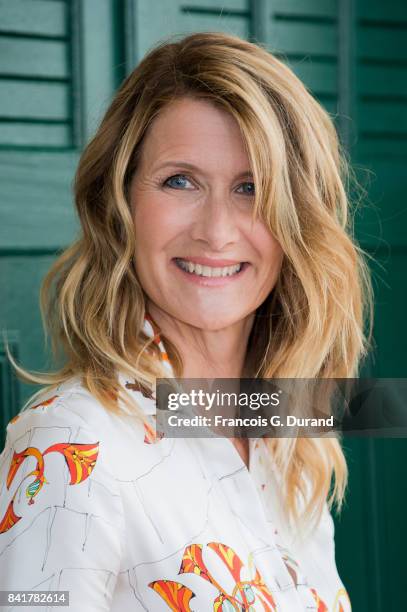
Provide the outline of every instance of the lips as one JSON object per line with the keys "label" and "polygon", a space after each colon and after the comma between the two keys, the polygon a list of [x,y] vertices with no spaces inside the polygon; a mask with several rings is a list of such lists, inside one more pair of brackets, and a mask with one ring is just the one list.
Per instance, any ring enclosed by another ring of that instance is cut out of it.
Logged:
{"label": "lips", "polygon": [[228,266],[217,266],[217,267],[198,264],[199,263],[193,263],[180,258],[176,258],[175,261],[176,265],[186,272],[209,278],[231,276],[239,272],[243,264],[239,263],[234,265]]}
{"label": "lips", "polygon": [[[230,266],[224,266],[216,269],[216,268],[190,262],[188,264],[183,262],[189,261],[178,258],[172,258],[171,263],[176,271],[176,274],[181,276],[184,280],[198,286],[215,289],[232,285],[239,280],[242,276],[246,274],[247,269],[250,268],[250,264],[246,262],[240,263]],[[223,273],[228,269],[229,274]],[[219,274],[221,269],[223,274]],[[214,275],[210,272],[214,270]],[[237,269],[234,272],[233,268]]]}
{"label": "lips", "polygon": [[172,259],[180,259],[184,261],[211,267],[224,267],[231,266],[243,263],[248,263],[241,259],[220,259],[204,257],[187,256],[187,257],[178,256]]}

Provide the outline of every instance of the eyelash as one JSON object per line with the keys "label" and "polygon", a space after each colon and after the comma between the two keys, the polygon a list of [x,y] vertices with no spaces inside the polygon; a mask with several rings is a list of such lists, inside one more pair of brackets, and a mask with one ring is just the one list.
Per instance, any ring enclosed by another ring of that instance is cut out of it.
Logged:
{"label": "eyelash", "polygon": [[[167,186],[166,183],[171,179],[178,177],[181,177],[190,180],[188,176],[184,174],[179,173],[179,174],[172,175],[168,177],[161,182],[161,187]],[[242,185],[252,184],[254,188],[254,183],[249,181],[241,184]],[[253,193],[248,193],[242,194],[240,195],[252,196],[254,195],[254,191]],[[174,189],[177,190],[184,190],[182,189]],[[172,187],[169,188],[173,189]]]}

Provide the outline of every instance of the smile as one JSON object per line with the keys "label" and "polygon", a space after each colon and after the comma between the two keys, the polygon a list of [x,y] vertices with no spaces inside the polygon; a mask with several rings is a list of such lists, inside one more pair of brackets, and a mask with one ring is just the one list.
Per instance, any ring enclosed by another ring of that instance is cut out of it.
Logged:
{"label": "smile", "polygon": [[180,258],[175,258],[175,261],[178,267],[187,272],[193,274],[200,276],[207,277],[220,277],[231,276],[237,273],[241,270],[243,263],[239,263],[235,265],[222,267],[215,267],[193,263],[187,260],[184,260]]}
{"label": "smile", "polygon": [[233,265],[225,266],[219,266],[215,267],[196,263],[176,257],[172,260],[174,267],[183,278],[193,284],[205,287],[220,287],[232,284],[242,277],[250,266],[249,262],[241,262]]}

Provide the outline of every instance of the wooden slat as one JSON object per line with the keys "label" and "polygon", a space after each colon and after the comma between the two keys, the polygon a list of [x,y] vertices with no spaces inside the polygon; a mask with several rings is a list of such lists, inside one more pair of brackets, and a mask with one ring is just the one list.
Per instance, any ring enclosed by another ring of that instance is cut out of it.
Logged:
{"label": "wooden slat", "polygon": [[249,19],[239,15],[228,14],[222,17],[220,9],[218,14],[214,14],[180,13],[176,30],[185,34],[204,31],[226,31],[231,34],[247,39],[249,35]]}
{"label": "wooden slat", "polygon": [[396,140],[390,137],[388,138],[372,137],[368,138],[361,135],[359,141],[355,147],[355,155],[362,164],[367,159],[375,160],[376,163],[381,160],[398,159],[403,159],[406,166],[407,162],[407,138]]}
{"label": "wooden slat", "polygon": [[301,62],[290,62],[290,66],[296,74],[313,92],[325,94],[337,94],[337,64],[332,64],[322,63],[315,60],[306,60]]}
{"label": "wooden slat", "polygon": [[67,35],[67,5],[61,1],[49,2],[45,0],[0,0],[0,31],[27,34],[63,37]]}
{"label": "wooden slat", "polygon": [[[248,2],[229,0],[224,3],[219,3],[214,0],[210,2],[191,2],[176,0],[169,2],[158,0],[154,3],[149,0],[138,0],[135,4],[128,0],[128,4],[132,7],[126,24],[129,31],[129,46],[128,59],[129,70],[134,67],[151,47],[155,45],[158,41],[176,34],[185,35],[189,33],[201,31],[222,31],[246,38],[250,35],[250,15]],[[215,14],[201,13],[195,11],[188,13],[184,12],[183,7],[204,8],[211,7],[215,9]],[[241,14],[234,15],[227,12],[222,18],[222,5],[229,9],[240,10]]]}
{"label": "wooden slat", "polygon": [[398,146],[397,142],[392,141],[392,149],[389,148],[389,155],[379,158],[377,144],[373,141],[368,145],[368,141],[360,141],[357,150],[358,154],[354,161],[372,172],[369,194],[369,201],[365,202],[359,215],[363,217],[363,223],[359,223],[362,233],[370,234],[370,239],[365,237],[364,242],[368,242],[373,245],[383,245],[384,240],[389,245],[407,248],[406,241],[407,211],[405,204],[405,195],[407,188],[406,159],[397,156]]}
{"label": "wooden slat", "polygon": [[270,2],[273,13],[279,13],[294,16],[303,15],[319,17],[327,17],[336,18],[337,14],[337,0],[273,0]]}
{"label": "wooden slat", "polygon": [[382,95],[407,96],[407,67],[399,66],[394,66],[366,65],[360,64],[358,70],[358,90],[359,94]]}
{"label": "wooden slat", "polygon": [[220,3],[216,2],[216,0],[185,0],[180,3],[180,8],[182,9],[190,7],[196,10],[203,9],[208,10],[212,9],[212,10],[221,12],[228,11],[248,11],[249,9],[247,0],[224,0]]}
{"label": "wooden slat", "polygon": [[77,229],[77,221],[74,214],[71,185],[78,160],[78,152],[4,151],[0,151],[0,173],[1,195],[0,220],[0,249],[46,249],[68,245],[72,240]]}
{"label": "wooden slat", "polygon": [[331,116],[332,120],[335,121],[336,119],[338,104],[336,99],[330,100],[319,99],[319,97],[315,96],[319,102]]}
{"label": "wooden slat", "polygon": [[407,28],[403,29],[396,29],[388,27],[371,27],[364,25],[360,25],[358,29],[357,50],[359,57],[368,58],[377,58],[381,60],[394,60],[396,64],[401,60],[407,63],[407,46],[406,42],[407,36]]}
{"label": "wooden slat", "polygon": [[388,22],[391,21],[397,24],[403,21],[405,22],[407,18],[406,4],[405,0],[390,0],[389,2],[385,2],[382,0],[359,0],[355,4],[355,10],[358,17],[379,21],[380,20]]}
{"label": "wooden slat", "polygon": [[22,39],[5,36],[0,36],[0,75],[19,75],[33,77],[65,78],[69,77],[68,54],[67,43],[62,41],[30,39]]}
{"label": "wooden slat", "polygon": [[[379,135],[388,133],[401,134],[407,135],[407,115],[405,102],[400,102],[370,101],[360,101],[358,110],[359,118],[359,130],[362,132],[369,132]],[[397,137],[395,141],[395,147],[397,144]]]}
{"label": "wooden slat", "polygon": [[[79,4],[79,10],[75,12],[75,18],[72,25],[73,43],[77,45],[73,70],[72,97],[75,106],[76,132],[76,145],[81,146],[92,136],[113,96],[118,84],[115,73],[121,71],[121,67],[117,53],[118,42],[112,24],[118,21],[118,15],[114,12],[118,10],[118,6],[110,0],[88,0]],[[121,37],[124,33],[120,31],[116,34]]]}
{"label": "wooden slat", "polygon": [[[342,445],[346,454],[347,463],[349,467],[349,486],[347,490],[347,504],[339,517],[333,513],[335,520],[335,550],[339,574],[351,598],[352,610],[361,610],[365,608],[371,612],[380,612],[375,605],[375,600],[370,579],[371,574],[369,562],[372,557],[373,539],[370,527],[372,514],[370,506],[371,494],[368,485],[367,475],[372,470],[367,451],[370,440],[354,438],[348,438],[344,436]],[[352,588],[355,581],[357,588]],[[348,554],[351,547],[352,555]]]}
{"label": "wooden slat", "polygon": [[5,118],[21,118],[42,119],[65,120],[69,118],[69,89],[67,85],[62,83],[34,82],[15,81],[6,79],[0,81],[0,117]]}
{"label": "wooden slat", "polygon": [[69,147],[72,143],[72,130],[70,124],[35,124],[14,122],[8,123],[4,123],[0,122],[0,146],[23,146],[28,147],[32,146],[57,147]]}
{"label": "wooden slat", "polygon": [[331,57],[335,57],[337,53],[337,29],[335,25],[277,21],[272,24],[269,44],[270,48],[287,53],[306,55],[318,55]]}

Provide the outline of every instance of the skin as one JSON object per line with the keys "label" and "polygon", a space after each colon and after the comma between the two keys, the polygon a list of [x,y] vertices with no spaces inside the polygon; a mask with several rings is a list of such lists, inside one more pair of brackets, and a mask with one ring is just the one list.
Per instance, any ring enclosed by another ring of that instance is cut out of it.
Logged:
{"label": "skin", "polygon": [[[147,297],[147,309],[162,331],[178,347],[184,363],[183,378],[239,378],[242,373],[248,340],[256,311],[274,287],[281,268],[283,253],[278,241],[260,219],[252,222],[251,212],[254,201],[254,183],[251,175],[236,179],[237,175],[251,169],[239,127],[234,118],[207,101],[182,98],[165,107],[149,127],[143,142],[139,165],[132,179],[130,194],[136,237],[136,272]],[[238,280],[219,287],[200,286],[189,281],[176,267],[172,258],[189,256],[229,259],[250,264]],[[247,465],[249,457],[247,440],[230,438]],[[162,168],[158,167],[171,160],[187,162],[199,168],[191,170],[177,164]]]}

